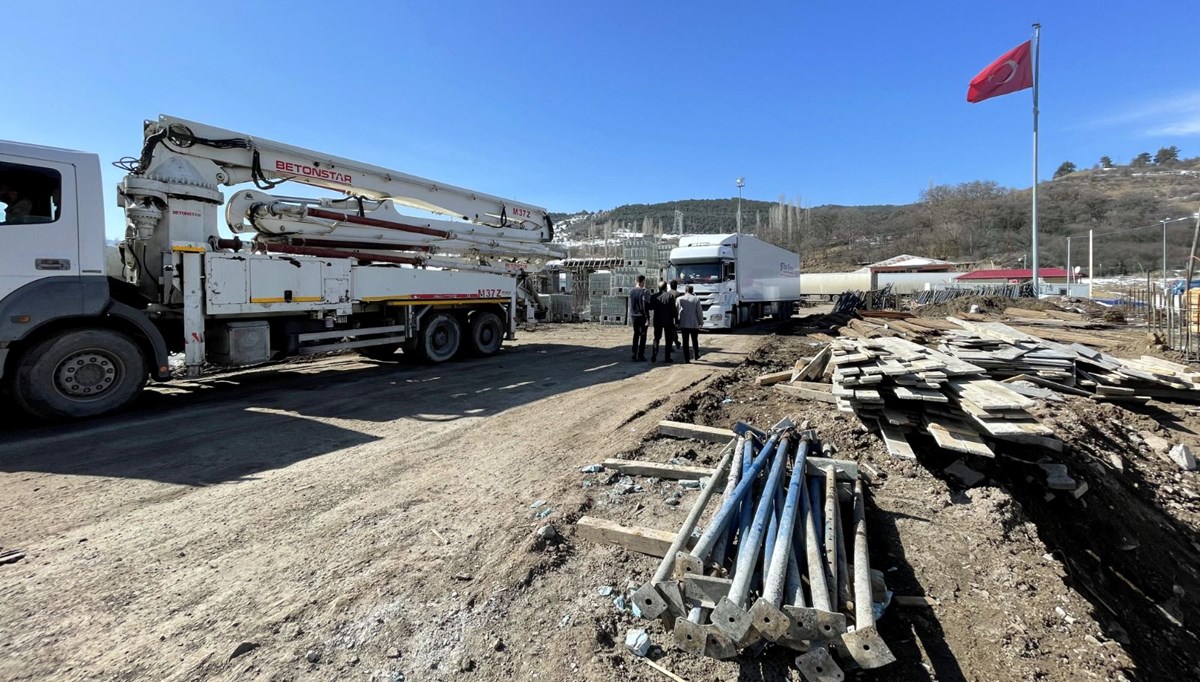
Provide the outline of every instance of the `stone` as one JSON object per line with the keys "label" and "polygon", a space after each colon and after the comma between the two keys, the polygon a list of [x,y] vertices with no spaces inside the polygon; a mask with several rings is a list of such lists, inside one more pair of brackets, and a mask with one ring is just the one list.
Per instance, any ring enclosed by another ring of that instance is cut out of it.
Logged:
{"label": "stone", "polygon": [[548,503],[548,501],[543,499],[539,499],[541,500],[537,500],[530,505],[530,509],[537,509]]}
{"label": "stone", "polygon": [[387,650],[386,653],[387,658],[396,659],[401,657],[401,653],[398,648],[392,647]]}
{"label": "stone", "polygon": [[625,645],[635,656],[642,657],[646,656],[650,647],[650,639],[648,634],[644,629],[628,630],[625,640]]}
{"label": "stone", "polygon": [[539,527],[536,533],[538,539],[547,543],[556,543],[562,538],[552,523]]}
{"label": "stone", "polygon": [[254,650],[260,647],[260,644],[253,642],[241,642],[230,655],[229,660],[233,660]]}
{"label": "stone", "polygon": [[581,468],[581,473],[599,473],[604,471],[604,467],[599,464],[591,464]]}
{"label": "stone", "polygon": [[1174,446],[1170,449],[1169,454],[1170,459],[1178,465],[1182,470],[1189,471],[1195,471],[1197,468],[1197,461],[1187,445],[1181,443]]}
{"label": "stone", "polygon": [[943,469],[943,473],[956,479],[962,483],[965,487],[970,488],[976,486],[987,478],[984,474],[970,467],[961,458],[949,466]]}
{"label": "stone", "polygon": [[314,649],[311,649],[307,651],[305,658],[310,664],[315,664],[319,662],[321,658],[320,652]]}
{"label": "stone", "polygon": [[689,490],[697,490],[701,488],[701,484],[699,480],[688,480],[680,480],[679,484],[681,488]]}
{"label": "stone", "polygon": [[613,592],[613,586],[604,585],[597,588],[597,595],[604,597],[610,596]]}

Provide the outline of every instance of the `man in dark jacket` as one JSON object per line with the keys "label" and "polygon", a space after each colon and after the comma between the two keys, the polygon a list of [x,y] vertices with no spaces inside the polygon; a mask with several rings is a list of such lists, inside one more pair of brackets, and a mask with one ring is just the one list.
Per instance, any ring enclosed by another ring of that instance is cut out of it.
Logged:
{"label": "man in dark jacket", "polygon": [[650,293],[644,286],[645,282],[645,275],[637,275],[636,286],[630,289],[629,300],[629,307],[630,321],[633,328],[632,353],[632,361],[646,361],[645,351],[648,321]]}
{"label": "man in dark jacket", "polygon": [[[685,294],[679,297],[676,302],[678,313],[678,324],[682,338],[682,346],[685,364],[699,358],[698,333],[703,323],[703,312],[700,300],[694,293],[693,286],[687,285]],[[692,353],[689,357],[689,342],[691,346]]]}
{"label": "man in dark jacket", "polygon": [[650,361],[654,363],[657,359],[659,343],[665,339],[664,350],[664,363],[671,363],[672,339],[675,334],[675,327],[677,311],[672,297],[665,282],[659,282],[659,293],[651,299],[650,308],[653,316],[654,336]]}

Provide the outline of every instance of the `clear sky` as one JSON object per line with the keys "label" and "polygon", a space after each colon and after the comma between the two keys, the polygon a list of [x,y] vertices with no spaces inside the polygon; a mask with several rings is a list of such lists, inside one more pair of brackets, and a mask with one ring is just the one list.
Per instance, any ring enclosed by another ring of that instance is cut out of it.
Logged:
{"label": "clear sky", "polygon": [[[805,205],[911,202],[927,184],[993,179],[1010,186],[1029,186],[1031,171],[1029,90],[973,105],[965,102],[966,84],[981,68],[1031,35],[1031,22],[1042,22],[1042,177],[1066,159],[1088,168],[1104,153],[1123,163],[1137,153],[1176,143],[1187,157],[1200,154],[1200,52],[1187,47],[1200,18],[1196,0],[1008,2],[645,2],[452,2],[211,2],[11,2],[5,7],[1,48],[7,96],[0,112],[0,138],[94,151],[101,156],[111,188],[122,175],[107,162],[139,152],[141,120],[168,113],[565,211],[677,199],[735,196],[734,177],[745,176],[747,198],[803,197]],[[124,231],[112,191],[105,209],[111,237]]]}

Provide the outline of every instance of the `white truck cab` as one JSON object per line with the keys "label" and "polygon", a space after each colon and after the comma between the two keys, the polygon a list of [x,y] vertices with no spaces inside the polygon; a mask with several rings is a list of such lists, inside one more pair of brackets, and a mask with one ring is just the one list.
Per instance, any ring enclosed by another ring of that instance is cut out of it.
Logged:
{"label": "white truck cab", "polygon": [[[144,123],[141,157],[121,162],[127,174],[116,191],[127,229],[112,259],[105,241],[100,161],[92,154],[0,140],[0,389],[28,413],[48,419],[91,417],[120,409],[135,399],[148,379],[171,379],[168,353],[182,353],[187,373],[194,376],[209,365],[246,366],[293,355],[350,349],[380,362],[399,360],[398,352],[439,363],[460,355],[492,355],[515,333],[518,298],[537,304],[525,276],[539,267],[538,260],[561,255],[551,243],[554,227],[544,208],[351,160],[164,115]],[[343,193],[336,199],[272,195],[264,192],[286,182]],[[397,204],[438,213],[447,219],[418,218],[396,212]],[[219,187],[251,183],[256,189],[239,189],[226,200]],[[222,237],[218,230],[221,216],[234,238]]]}

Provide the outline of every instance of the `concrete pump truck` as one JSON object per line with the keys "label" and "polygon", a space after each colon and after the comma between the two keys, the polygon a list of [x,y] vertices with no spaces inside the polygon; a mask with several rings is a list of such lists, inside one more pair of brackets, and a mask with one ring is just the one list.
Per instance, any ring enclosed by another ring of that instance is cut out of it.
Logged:
{"label": "concrete pump truck", "polygon": [[[47,419],[85,418],[124,408],[138,396],[148,379],[167,381],[173,375],[169,354],[182,352],[185,375],[197,376],[206,365],[247,366],[295,355],[350,349],[383,362],[411,355],[436,364],[460,355],[492,355],[515,333],[519,297],[532,307],[538,299],[524,276],[560,253],[552,244],[553,226],[546,209],[370,165],[165,115],[145,123],[141,155],[117,163],[126,173],[116,195],[127,220],[124,238],[114,249],[105,242],[99,158],[92,154],[0,141],[0,201],[6,208],[0,227],[0,386],[25,412]],[[286,181],[328,190],[332,197],[304,198],[267,193]],[[399,214],[397,204],[451,218],[426,219]],[[218,215],[221,205],[231,238],[218,234]],[[221,187],[254,186],[231,190],[227,200]]]}

